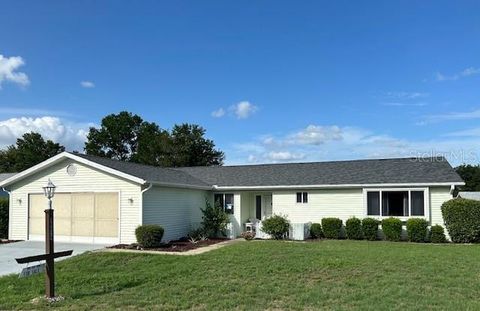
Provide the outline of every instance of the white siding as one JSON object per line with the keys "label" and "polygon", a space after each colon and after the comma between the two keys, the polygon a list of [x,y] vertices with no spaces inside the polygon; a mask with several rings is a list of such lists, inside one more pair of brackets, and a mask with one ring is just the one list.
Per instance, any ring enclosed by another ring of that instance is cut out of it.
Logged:
{"label": "white siding", "polygon": [[[28,197],[29,193],[41,193],[43,187],[50,178],[57,187],[56,191],[60,193],[83,192],[118,192],[120,204],[119,223],[120,243],[128,243],[135,242],[134,230],[140,224],[141,218],[141,190],[139,185],[123,179],[103,172],[72,160],[66,158],[66,160],[47,168],[8,187],[11,191],[10,202],[11,203],[10,214],[9,238],[25,240],[28,238]],[[69,176],[66,171],[66,167],[73,162],[77,167],[77,172],[75,176]]]}
{"label": "white siding", "polygon": [[161,187],[155,186],[145,192],[143,196],[143,224],[159,224],[165,229],[164,238],[165,241],[176,239],[186,235],[190,230],[199,226],[201,221],[202,214],[200,208],[205,208],[205,199],[212,197],[207,191],[175,188]]}
{"label": "white siding", "polygon": [[362,189],[336,189],[334,190],[301,190],[308,192],[308,203],[296,203],[296,191],[283,191],[273,192],[272,199],[272,210],[273,214],[278,214],[286,216],[293,223],[297,223],[320,222],[322,218],[329,217],[336,217],[345,221],[349,218],[354,216],[362,219],[365,215]]}
{"label": "white siding", "polygon": [[449,200],[453,198],[453,196],[450,192],[450,187],[430,187],[430,197],[431,219],[431,224],[434,225],[438,224],[444,226],[443,217],[441,211],[441,206],[444,202]]}

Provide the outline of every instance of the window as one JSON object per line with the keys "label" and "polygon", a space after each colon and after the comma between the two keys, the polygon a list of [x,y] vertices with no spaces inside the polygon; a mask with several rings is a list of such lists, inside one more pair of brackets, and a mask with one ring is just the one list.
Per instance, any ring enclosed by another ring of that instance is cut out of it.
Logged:
{"label": "window", "polygon": [[389,190],[387,191],[380,190],[376,191],[367,191],[367,195],[366,199],[367,205],[367,214],[370,216],[400,217],[417,216],[425,216],[425,199],[424,190]]}
{"label": "window", "polygon": [[231,214],[235,213],[234,212],[234,195],[232,194],[225,194],[216,193],[214,196],[215,205],[218,205],[222,207],[226,213]]}
{"label": "window", "polygon": [[297,192],[296,195],[296,202],[299,203],[308,203],[308,192]]}

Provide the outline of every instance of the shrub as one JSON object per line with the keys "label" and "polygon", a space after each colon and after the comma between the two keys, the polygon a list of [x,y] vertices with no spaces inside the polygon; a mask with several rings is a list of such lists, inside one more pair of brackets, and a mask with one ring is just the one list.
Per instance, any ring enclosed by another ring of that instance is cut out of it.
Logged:
{"label": "shrub", "polygon": [[150,224],[152,225],[142,225],[137,227],[135,231],[136,238],[139,245],[145,248],[152,248],[157,247],[161,245],[161,241],[164,233],[164,229],[158,225]]}
{"label": "shrub", "polygon": [[274,215],[262,221],[262,231],[263,231],[271,236],[275,239],[281,239],[285,238],[289,230],[290,225],[288,220],[286,218],[279,215]]}
{"label": "shrub", "polygon": [[203,241],[208,239],[208,236],[204,229],[205,228],[199,227],[201,228],[194,229],[190,231],[187,235],[188,240],[192,243],[196,244],[199,241]]}
{"label": "shrub", "polygon": [[248,241],[249,241],[254,239],[256,234],[253,232],[249,231],[245,231],[241,233],[241,237]]}
{"label": "shrub", "polygon": [[224,236],[226,235],[226,229],[229,222],[230,222],[228,214],[224,211],[219,202],[212,206],[207,198],[205,204],[205,209],[201,209],[202,213],[203,213],[202,218],[202,225],[205,232],[209,237],[216,237],[220,234]]}
{"label": "shrub", "polygon": [[322,227],[325,238],[335,239],[339,239],[341,237],[342,221],[341,219],[337,218],[322,218],[321,223]]}
{"label": "shrub", "polygon": [[360,219],[354,217],[347,220],[345,225],[346,235],[348,239],[357,240],[359,240],[363,239],[362,227],[362,223]]}
{"label": "shrub", "polygon": [[433,243],[444,243],[446,242],[446,238],[444,233],[444,229],[442,226],[438,225],[435,225],[431,227],[430,232],[430,242]]}
{"label": "shrub", "polygon": [[362,221],[362,228],[363,236],[368,240],[373,241],[377,240],[378,236],[378,229],[380,222],[379,220],[372,218],[364,218]]}
{"label": "shrub", "polygon": [[392,217],[388,217],[390,218],[383,219],[382,222],[382,230],[385,236],[386,240],[391,241],[400,241],[401,239],[402,227],[402,222],[400,219]]}
{"label": "shrub", "polygon": [[457,198],[458,199],[453,199],[443,203],[441,209],[446,228],[453,242],[460,243],[471,243],[480,242],[480,201]]}
{"label": "shrub", "polygon": [[0,198],[0,238],[4,238],[7,239],[8,237],[8,228],[9,208],[9,202],[8,198]]}
{"label": "shrub", "polygon": [[407,233],[409,241],[414,242],[420,243],[421,242],[426,242],[428,238],[428,223],[425,219],[415,218],[410,218],[412,219],[408,219],[406,225]]}
{"label": "shrub", "polygon": [[310,227],[310,234],[311,238],[316,239],[322,238],[324,235],[323,236],[323,231],[320,223],[312,223]]}

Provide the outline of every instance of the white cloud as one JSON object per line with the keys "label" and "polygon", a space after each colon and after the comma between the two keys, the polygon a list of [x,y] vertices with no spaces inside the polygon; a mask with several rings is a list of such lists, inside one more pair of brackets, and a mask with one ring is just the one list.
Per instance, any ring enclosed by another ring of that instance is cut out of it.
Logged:
{"label": "white cloud", "polygon": [[[480,128],[469,132],[452,134],[448,137],[440,135],[436,138],[428,140],[412,140],[395,137],[372,131],[364,128],[316,125],[310,125],[293,133],[288,133],[282,136],[264,135],[244,144],[235,144],[230,148],[227,160],[228,164],[249,162],[254,163],[270,163],[300,161],[312,161],[400,157],[431,156],[443,155],[450,160],[452,165],[457,165],[463,163],[478,163],[480,159]],[[307,135],[313,133],[319,132],[323,135]],[[296,142],[292,137],[299,138]]]}
{"label": "white cloud", "polygon": [[453,81],[458,80],[462,78],[478,74],[480,74],[480,68],[470,67],[469,67],[460,72],[450,75],[445,75],[441,73],[437,72],[434,78],[438,81],[446,81],[450,80]]}
{"label": "white cloud", "polygon": [[475,110],[466,112],[453,112],[441,114],[431,115],[425,116],[423,120],[417,124],[422,125],[433,123],[436,123],[446,121],[453,121],[464,120],[479,119],[480,117],[480,109]]}
{"label": "white cloud", "polygon": [[2,83],[6,81],[18,84],[22,86],[27,86],[30,82],[28,77],[25,73],[17,71],[19,67],[23,66],[25,63],[22,57],[17,56],[11,57],[5,57],[0,54],[0,90],[2,87]]}
{"label": "white cloud", "polygon": [[90,126],[94,124],[75,123],[64,120],[57,117],[47,116],[33,118],[29,117],[12,118],[0,121],[0,147],[4,148],[6,146],[15,143],[17,138],[21,137],[24,134],[32,131],[40,133],[44,138],[52,140],[65,146],[69,150],[75,150],[82,151],[85,140]]}
{"label": "white cloud", "polygon": [[258,110],[258,107],[254,105],[247,101],[242,101],[230,107],[230,111],[231,109],[238,119],[245,119],[249,117]]}
{"label": "white cloud", "polygon": [[95,84],[93,82],[89,81],[81,81],[80,84],[83,88],[94,88],[95,86]]}
{"label": "white cloud", "polygon": [[272,162],[284,162],[295,161],[300,160],[305,158],[305,154],[299,153],[293,153],[289,151],[280,151],[276,152],[274,151],[270,151],[272,152],[267,153],[265,157],[267,159],[271,161]]}
{"label": "white cloud", "polygon": [[409,107],[407,106],[414,107],[421,107],[429,105],[427,104],[429,103],[422,102],[408,103],[410,102],[404,103],[406,102],[387,102],[381,104],[385,106],[396,107]]}
{"label": "white cloud", "polygon": [[386,98],[397,99],[405,99],[409,100],[410,99],[414,99],[425,98],[429,96],[429,93],[421,92],[409,92],[402,91],[398,92],[387,92],[385,95]]}
{"label": "white cloud", "polygon": [[222,108],[220,108],[216,110],[211,113],[211,116],[217,118],[223,117],[225,114],[225,110]]}

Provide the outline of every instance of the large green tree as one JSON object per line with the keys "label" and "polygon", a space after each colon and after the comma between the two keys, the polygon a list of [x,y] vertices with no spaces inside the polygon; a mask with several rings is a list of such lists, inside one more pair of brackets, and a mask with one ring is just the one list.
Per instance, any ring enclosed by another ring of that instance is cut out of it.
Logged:
{"label": "large green tree", "polygon": [[103,118],[99,129],[91,127],[85,145],[85,150],[87,154],[150,165],[167,167],[223,165],[224,153],[216,149],[213,141],[205,138],[205,129],[197,125],[189,124],[175,125],[171,132],[161,129],[157,124],[144,121],[140,116],[124,111],[117,114],[112,114]]}
{"label": "large green tree", "polygon": [[459,166],[455,168],[456,172],[460,175],[465,182],[465,186],[460,187],[460,190],[469,191],[480,191],[480,166],[478,165],[465,165],[465,164]]}
{"label": "large green tree", "polygon": [[18,138],[15,145],[10,145],[5,149],[0,151],[0,172],[4,173],[7,172],[19,172],[29,168],[61,152],[65,151],[65,147],[50,140],[46,140],[38,133],[32,132],[30,133],[26,133],[20,138]]}

